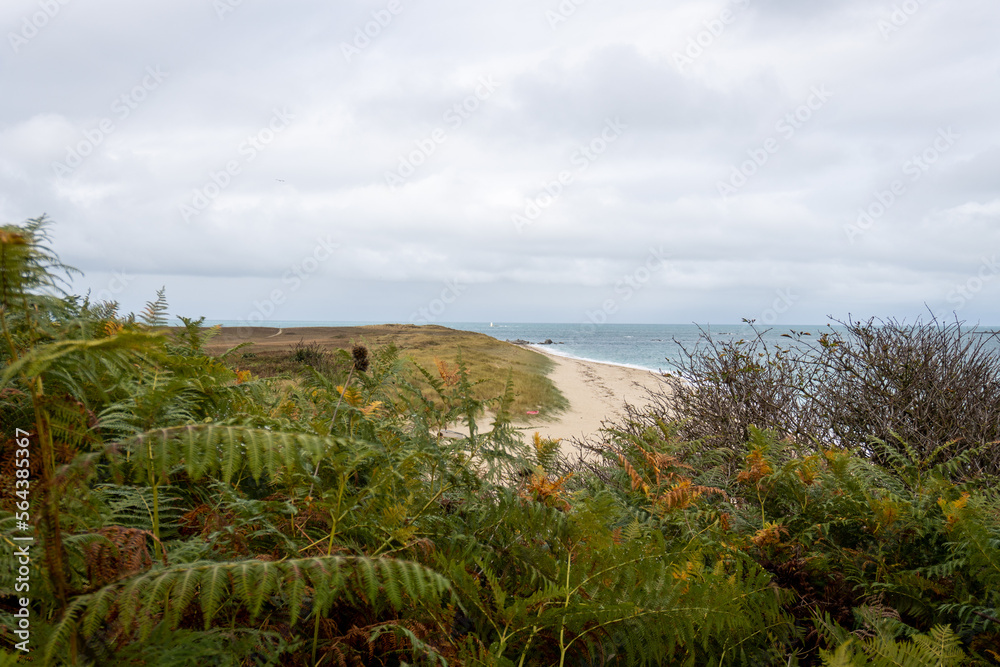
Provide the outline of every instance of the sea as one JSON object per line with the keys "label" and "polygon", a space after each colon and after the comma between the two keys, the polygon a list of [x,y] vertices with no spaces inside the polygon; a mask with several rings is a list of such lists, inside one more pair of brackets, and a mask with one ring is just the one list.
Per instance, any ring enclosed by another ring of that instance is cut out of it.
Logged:
{"label": "sea", "polygon": [[[645,324],[600,324],[477,322],[442,322],[441,326],[459,330],[482,333],[502,341],[525,342],[556,355],[662,372],[674,370],[685,349],[692,351],[705,334],[710,334],[716,342],[751,338],[757,336],[749,325]],[[821,325],[757,326],[765,342],[786,345],[790,343],[789,336],[804,332],[814,337],[842,327]],[[353,321],[268,321],[261,326],[284,328],[327,326],[357,326],[384,323]],[[205,325],[242,326],[244,322],[225,320],[206,320]]]}

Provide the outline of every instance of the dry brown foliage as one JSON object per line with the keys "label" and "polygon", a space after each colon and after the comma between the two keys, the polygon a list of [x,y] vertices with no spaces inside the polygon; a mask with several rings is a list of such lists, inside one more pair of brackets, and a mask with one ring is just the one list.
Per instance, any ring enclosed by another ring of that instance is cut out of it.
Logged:
{"label": "dry brown foliage", "polygon": [[788,335],[787,344],[776,345],[758,331],[745,340],[717,340],[704,331],[696,349],[684,349],[676,371],[664,378],[668,390],[655,396],[653,414],[644,416],[633,409],[628,416],[642,427],[660,420],[678,420],[683,423],[679,435],[686,440],[701,440],[713,446],[738,452],[750,438],[750,427],[770,430],[804,451],[833,446],[864,454],[879,464],[888,464],[893,455],[902,452],[933,463],[964,452],[971,460],[963,476],[1000,473],[1000,333],[970,331],[959,322],[947,324],[934,320],[927,323],[869,320],[865,322],[848,321],[818,337],[798,332]]}
{"label": "dry brown foliage", "polygon": [[[96,532],[105,539],[87,545],[84,550],[88,578],[92,588],[99,588],[118,580],[145,571],[152,567],[153,557],[149,548],[150,542],[160,542],[152,532],[140,529],[117,526],[108,526]],[[163,565],[167,564],[166,550],[163,549]]]}

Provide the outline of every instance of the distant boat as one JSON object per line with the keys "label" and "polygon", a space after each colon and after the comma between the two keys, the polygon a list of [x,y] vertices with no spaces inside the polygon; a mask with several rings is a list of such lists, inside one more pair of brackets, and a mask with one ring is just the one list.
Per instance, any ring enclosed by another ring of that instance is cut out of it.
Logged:
{"label": "distant boat", "polygon": [[490,326],[491,328],[495,326],[494,325],[493,322],[490,322]]}

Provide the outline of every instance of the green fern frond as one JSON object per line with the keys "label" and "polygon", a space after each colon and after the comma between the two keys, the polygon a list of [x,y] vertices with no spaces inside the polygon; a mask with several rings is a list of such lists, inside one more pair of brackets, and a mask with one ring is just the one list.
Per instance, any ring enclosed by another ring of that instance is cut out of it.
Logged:
{"label": "green fern frond", "polygon": [[888,637],[878,636],[862,643],[862,648],[874,667],[953,667],[961,664],[966,657],[960,646],[960,638],[947,626],[935,626],[929,635],[917,635],[906,641],[898,641]]}
{"label": "green fern frond", "polygon": [[862,667],[867,664],[867,659],[863,656],[858,656],[854,650],[855,640],[848,640],[839,645],[835,651],[829,652],[821,649],[820,654],[824,667]]}
{"label": "green fern frond", "polygon": [[[205,317],[195,319],[182,316],[178,316],[182,323],[182,327],[175,329],[173,335],[182,344],[178,346],[171,346],[171,351],[186,357],[198,357],[204,354],[204,345],[221,332],[221,324],[209,327],[203,327]],[[250,344],[245,343],[234,349]]]}
{"label": "green fern frond", "polygon": [[98,355],[117,352],[124,350],[144,350],[160,342],[162,337],[154,334],[142,333],[122,333],[111,337],[94,340],[65,340],[36,346],[12,363],[8,365],[0,379],[0,387],[4,387],[15,377],[22,374],[31,377],[40,375],[56,364],[74,355]]}
{"label": "green fern frond", "polygon": [[221,628],[204,631],[175,628],[166,623],[159,623],[145,642],[136,642],[100,657],[97,664],[104,665],[143,665],[149,667],[188,667],[192,665],[210,665],[214,667],[243,667],[249,665],[256,667],[279,667],[287,663],[293,652],[302,644],[301,640],[288,641],[276,632],[267,632],[251,628]]}
{"label": "green fern frond", "polygon": [[71,601],[64,610],[62,616],[52,629],[48,640],[48,644],[43,654],[43,665],[57,664],[55,660],[58,649],[66,645],[75,631],[80,617],[85,611],[87,607],[87,596],[82,596]]}
{"label": "green fern frond", "polygon": [[932,628],[929,635],[918,635],[913,638],[913,642],[920,646],[942,666],[960,664],[965,655],[961,648],[960,638],[948,627],[939,625]]}
{"label": "green fern frond", "polygon": [[[50,221],[45,215],[27,220],[22,226],[10,225],[0,225],[0,315],[5,316],[26,296],[46,292],[60,292],[60,283],[65,284],[59,273],[80,274],[78,270],[62,264],[48,246],[50,239],[48,232]],[[28,312],[22,312],[22,316],[30,316]]]}
{"label": "green fern frond", "polygon": [[168,304],[165,295],[165,286],[157,290],[157,297],[155,301],[147,302],[145,308],[139,316],[139,320],[148,327],[153,328],[159,328],[167,326]]}
{"label": "green fern frond", "polygon": [[358,458],[364,455],[368,449],[361,443],[341,438],[322,437],[303,433],[286,433],[230,425],[204,424],[160,429],[143,433],[122,443],[118,453],[127,455],[137,474],[151,469],[158,476],[165,476],[178,467],[183,467],[191,479],[196,480],[208,476],[220,475],[224,482],[229,483],[243,466],[247,466],[254,480],[259,480],[264,472],[274,478],[281,470],[311,473],[321,460],[338,456]]}
{"label": "green fern frond", "polygon": [[[92,499],[99,504],[104,525],[114,525],[153,531],[153,490],[148,487],[137,487],[106,484],[95,487]],[[180,527],[180,520],[183,514],[179,499],[171,495],[175,488],[161,484],[158,488],[158,498],[159,528],[162,539],[172,539]]]}
{"label": "green fern frond", "polygon": [[313,606],[317,613],[324,614],[341,598],[362,597],[374,605],[385,603],[398,611],[411,600],[436,606],[451,589],[451,584],[445,577],[426,567],[409,561],[331,556],[274,562],[255,560],[223,563],[203,562],[158,569],[105,587],[94,593],[77,597],[71,603],[45,651],[45,656],[54,656],[76,629],[90,637],[101,627],[112,608],[117,608],[119,621],[126,628],[134,628],[140,637],[148,636],[161,614],[165,622],[175,628],[185,610],[198,598],[206,631],[226,606],[235,604],[247,609],[253,618],[259,617],[265,602],[277,596],[284,598],[292,623],[298,618],[304,587],[311,587],[314,595]]}

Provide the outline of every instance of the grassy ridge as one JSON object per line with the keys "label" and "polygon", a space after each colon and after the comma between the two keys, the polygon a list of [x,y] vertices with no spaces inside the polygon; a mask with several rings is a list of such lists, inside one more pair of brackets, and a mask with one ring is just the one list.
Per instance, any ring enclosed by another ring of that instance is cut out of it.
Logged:
{"label": "grassy ridge", "polygon": [[540,353],[478,333],[459,331],[436,325],[423,326],[388,324],[351,327],[309,327],[289,329],[265,328],[224,328],[206,347],[207,353],[217,354],[242,343],[251,344],[230,356],[230,364],[241,370],[248,370],[261,377],[293,374],[303,368],[308,360],[320,362],[337,349],[350,349],[353,344],[363,344],[372,349],[392,344],[399,348],[414,376],[419,375],[413,365],[419,365],[433,374],[438,374],[437,361],[443,362],[449,370],[455,371],[460,351],[474,381],[480,382],[475,389],[476,399],[484,399],[502,394],[510,371],[516,395],[512,410],[515,421],[525,421],[527,411],[537,410],[542,416],[551,415],[566,409],[569,403],[549,378],[553,362]]}

